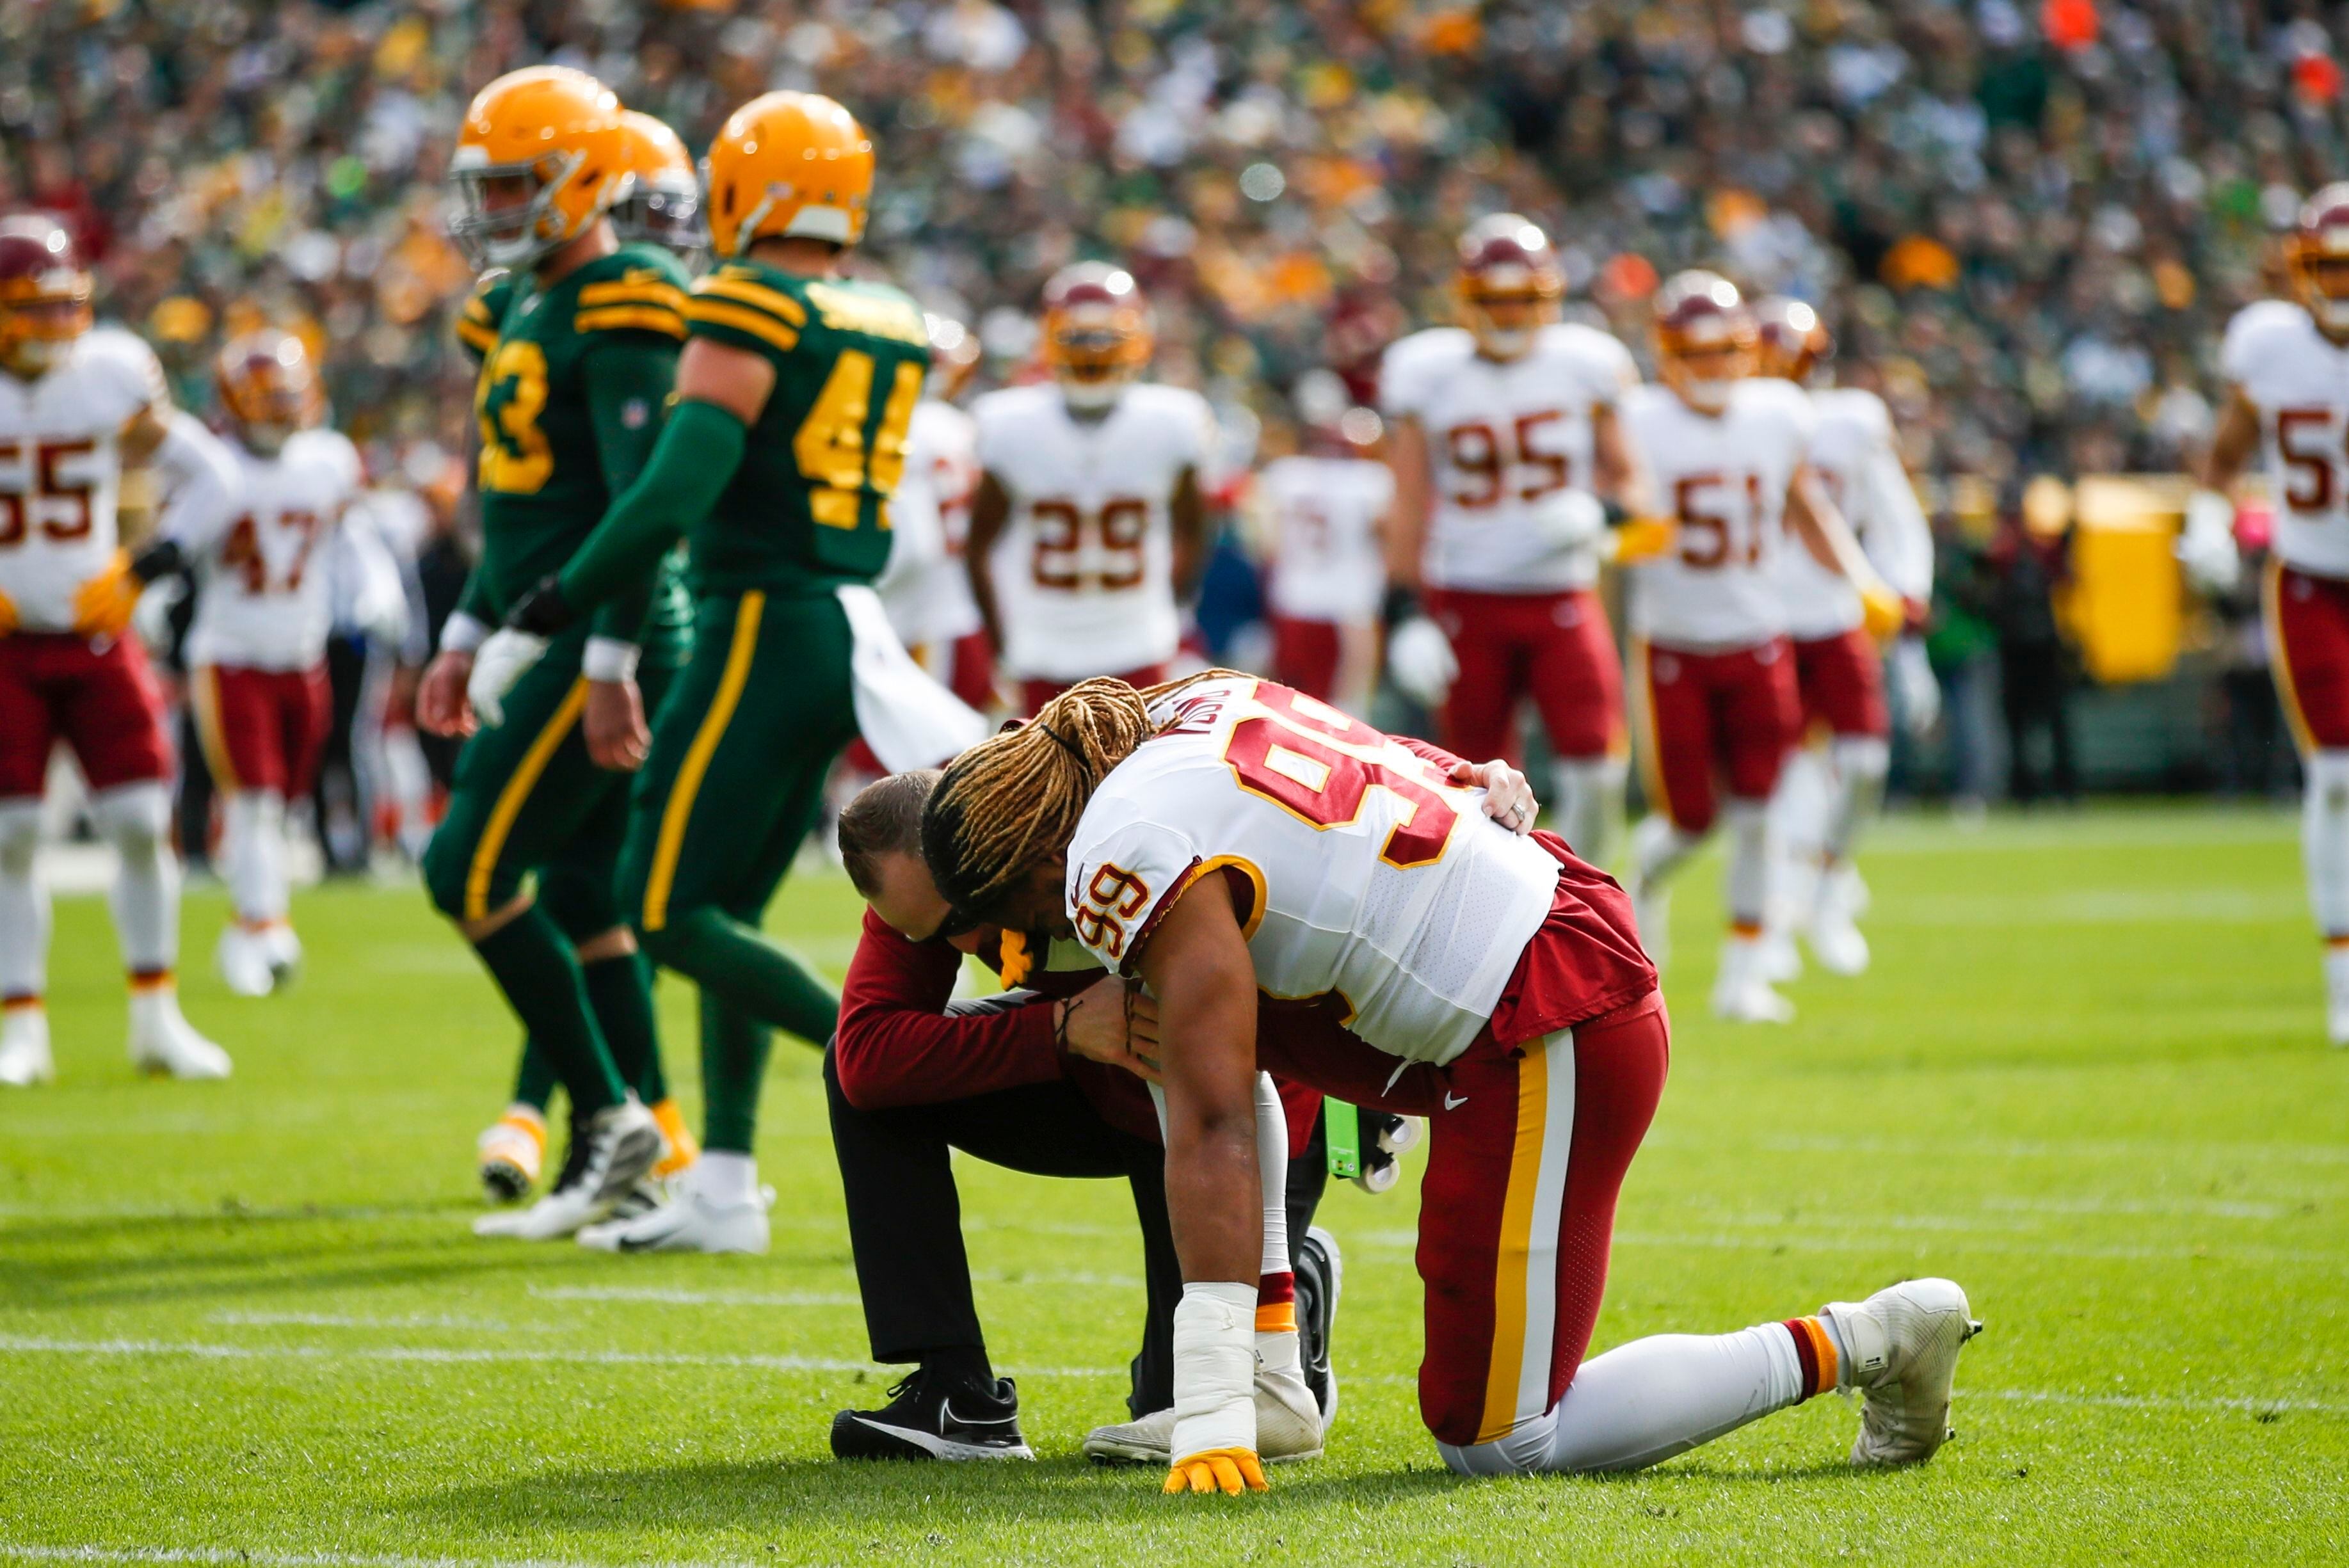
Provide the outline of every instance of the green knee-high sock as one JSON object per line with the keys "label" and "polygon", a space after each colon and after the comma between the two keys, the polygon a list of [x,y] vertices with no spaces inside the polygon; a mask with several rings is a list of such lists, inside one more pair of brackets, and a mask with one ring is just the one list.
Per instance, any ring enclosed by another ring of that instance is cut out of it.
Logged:
{"label": "green knee-high sock", "polygon": [[533,1044],[543,1050],[571,1098],[574,1116],[588,1117],[622,1101],[626,1092],[589,1007],[577,962],[568,941],[543,911],[534,905],[473,945],[528,1032]]}
{"label": "green knee-high sock", "polygon": [[543,1113],[549,1105],[557,1079],[554,1065],[534,1039],[525,1037],[517,1072],[512,1103],[530,1105]]}
{"label": "green knee-high sock", "polygon": [[611,1052],[616,1068],[646,1105],[652,1106],[668,1097],[659,1053],[651,985],[652,969],[639,953],[632,952],[581,964],[582,978],[591,1008]]}
{"label": "green knee-high sock", "polygon": [[753,1151],[759,1098],[773,1035],[766,1025],[705,989],[700,997],[699,1011],[705,1118],[704,1149],[749,1155]]}
{"label": "green knee-high sock", "polygon": [[733,1007],[821,1048],[837,1029],[839,996],[796,958],[763,938],[755,928],[738,921],[716,907],[704,906],[677,916],[662,930],[644,934],[646,951],[656,962],[693,980],[707,994],[714,994]]}

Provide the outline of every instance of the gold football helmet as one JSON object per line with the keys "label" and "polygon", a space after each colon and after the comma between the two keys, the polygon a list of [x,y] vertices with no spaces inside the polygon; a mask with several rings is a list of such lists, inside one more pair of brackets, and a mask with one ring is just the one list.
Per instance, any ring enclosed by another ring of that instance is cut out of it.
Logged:
{"label": "gold football helmet", "polygon": [[668,125],[649,114],[631,109],[622,111],[622,130],[635,182],[632,191],[611,210],[615,231],[623,242],[641,242],[660,245],[683,257],[692,258],[706,251],[709,240],[701,221],[699,184],[692,162],[681,139]]}
{"label": "gold football helmet", "polygon": [[511,72],[484,88],[468,108],[450,169],[463,206],[450,224],[450,235],[478,272],[495,266],[523,268],[578,236],[629,193],[635,181],[617,96],[595,78],[568,67],[541,66]]}
{"label": "gold football helmet", "polygon": [[805,237],[847,246],[859,242],[864,231],[874,169],[874,144],[847,109],[828,97],[781,90],[761,96],[733,111],[714,139],[706,159],[709,230],[714,253],[721,261],[738,257],[761,237]]}

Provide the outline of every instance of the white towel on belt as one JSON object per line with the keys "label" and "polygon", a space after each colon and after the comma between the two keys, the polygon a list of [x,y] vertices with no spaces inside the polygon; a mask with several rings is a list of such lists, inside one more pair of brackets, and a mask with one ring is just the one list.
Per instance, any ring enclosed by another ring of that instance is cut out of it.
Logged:
{"label": "white towel on belt", "polygon": [[885,769],[893,772],[938,766],[988,735],[987,720],[916,664],[890,624],[879,597],[869,586],[842,585],[835,592],[851,626],[854,645],[852,669],[855,716],[864,739]]}

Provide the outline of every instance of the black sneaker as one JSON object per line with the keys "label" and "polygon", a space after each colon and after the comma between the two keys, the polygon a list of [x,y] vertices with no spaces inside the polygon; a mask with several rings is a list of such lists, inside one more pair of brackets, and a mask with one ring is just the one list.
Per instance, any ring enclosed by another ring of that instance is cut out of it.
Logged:
{"label": "black sneaker", "polygon": [[837,1414],[830,1432],[834,1457],[844,1460],[978,1460],[1035,1458],[1018,1429],[1016,1386],[1010,1378],[999,1379],[991,1391],[968,1379],[933,1377],[920,1368],[890,1388],[891,1404],[879,1410],[843,1410]]}
{"label": "black sneaker", "polygon": [[1335,1238],[1321,1227],[1312,1226],[1293,1250],[1292,1261],[1302,1375],[1319,1407],[1325,1430],[1333,1419],[1339,1402],[1339,1384],[1330,1361],[1330,1337],[1342,1285],[1342,1261]]}

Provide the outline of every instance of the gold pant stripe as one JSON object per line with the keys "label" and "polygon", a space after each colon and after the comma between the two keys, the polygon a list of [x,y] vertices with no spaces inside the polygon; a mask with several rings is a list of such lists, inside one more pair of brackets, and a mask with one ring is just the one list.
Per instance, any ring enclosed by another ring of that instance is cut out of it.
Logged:
{"label": "gold pant stripe", "polygon": [[1649,810],[1671,820],[1675,820],[1665,785],[1651,672],[1651,649],[1644,638],[1633,638],[1631,645],[1631,664],[1636,688],[1637,712],[1645,732],[1635,749]]}
{"label": "gold pant stripe", "polygon": [[1495,1318],[1485,1401],[1476,1441],[1491,1441],[1511,1431],[1518,1417],[1519,1389],[1526,1345],[1527,1270],[1547,1124],[1547,1076],[1546,1052],[1530,1052],[1517,1059],[1518,1096],[1513,1151],[1497,1247],[1493,1300]]}
{"label": "gold pant stripe", "polygon": [[197,679],[191,683],[189,695],[196,721],[199,742],[217,791],[224,797],[239,792],[240,787],[222,724],[218,669],[212,665],[201,666]]}
{"label": "gold pant stripe", "polygon": [[2288,726],[2303,758],[2313,755],[2318,748],[2297,694],[2284,637],[2281,614],[2281,579],[2283,567],[2280,557],[2271,556],[2263,570],[2261,585],[2264,634],[2268,644],[2272,677]]}
{"label": "gold pant stripe", "polygon": [[665,928],[677,863],[695,799],[716,749],[736,709],[753,662],[765,597],[763,592],[749,591],[740,597],[737,621],[725,665],[713,700],[686,754],[664,810],[645,892],[643,924],[647,932]]}
{"label": "gold pant stripe", "polygon": [[476,847],[469,867],[464,901],[465,918],[475,922],[489,915],[488,894],[496,863],[517,817],[552,757],[578,719],[587,696],[587,681],[583,677],[576,679],[557,709],[539,733],[503,787]]}

